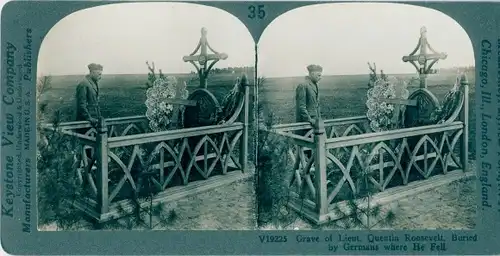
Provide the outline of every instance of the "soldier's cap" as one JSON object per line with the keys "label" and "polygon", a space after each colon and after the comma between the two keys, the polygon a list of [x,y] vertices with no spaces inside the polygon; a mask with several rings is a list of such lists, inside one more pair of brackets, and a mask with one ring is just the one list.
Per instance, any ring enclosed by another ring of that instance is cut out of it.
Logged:
{"label": "soldier's cap", "polygon": [[323,69],[320,65],[312,64],[307,66],[307,70],[310,72],[322,72],[323,70]]}
{"label": "soldier's cap", "polygon": [[103,66],[99,64],[93,63],[92,63],[88,65],[89,70],[92,71],[97,70],[101,71],[103,70]]}

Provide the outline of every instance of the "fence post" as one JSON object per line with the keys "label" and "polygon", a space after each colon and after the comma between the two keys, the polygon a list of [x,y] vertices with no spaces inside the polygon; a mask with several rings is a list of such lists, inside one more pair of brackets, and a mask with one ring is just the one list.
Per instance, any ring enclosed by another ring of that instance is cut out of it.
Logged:
{"label": "fence post", "polygon": [[464,172],[468,171],[468,146],[469,138],[468,140],[469,126],[469,85],[467,77],[465,73],[461,75],[460,82],[462,89],[463,87],[464,99],[463,106],[460,115],[460,119],[463,123],[463,131],[460,150],[460,156],[462,163],[462,167]]}
{"label": "fence post", "polygon": [[316,210],[318,214],[318,221],[323,222],[328,210],[326,178],[326,134],[324,122],[321,118],[317,118],[314,127],[314,138],[315,146],[314,150],[315,164],[315,176],[316,198],[315,202],[316,206]]}
{"label": "fence post", "polygon": [[244,74],[240,82],[241,82],[244,88],[244,106],[243,113],[240,115],[240,119],[243,124],[243,136],[240,142],[240,160],[242,172],[248,172],[248,163],[247,159],[248,159],[249,126],[249,84],[245,75]]}
{"label": "fence post", "polygon": [[97,212],[101,215],[106,213],[109,211],[108,188],[108,131],[106,123],[104,119],[100,119],[97,126],[97,134],[96,138],[97,146],[96,154],[97,158],[96,160],[97,166],[97,179],[96,183],[97,187]]}

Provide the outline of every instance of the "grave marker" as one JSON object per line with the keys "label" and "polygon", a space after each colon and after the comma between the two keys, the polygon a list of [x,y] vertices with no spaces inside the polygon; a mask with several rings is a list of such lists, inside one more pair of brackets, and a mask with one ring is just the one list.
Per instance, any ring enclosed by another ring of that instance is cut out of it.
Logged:
{"label": "grave marker", "polygon": [[[198,73],[200,81],[200,88],[207,89],[207,78],[209,73],[211,69],[218,61],[227,59],[228,55],[225,53],[220,53],[214,50],[209,44],[207,38],[207,29],[202,27],[201,32],[201,37],[199,42],[197,46],[193,52],[188,56],[183,57],[184,62],[189,62],[194,65]],[[208,50],[212,51],[214,53],[209,55]],[[199,49],[201,54],[195,55],[198,51]],[[209,60],[213,62],[208,65]],[[199,66],[195,63],[197,62],[201,65]]]}
{"label": "grave marker", "polygon": [[[408,56],[403,56],[403,62],[410,62],[416,69],[419,74],[420,82],[420,88],[427,88],[426,79],[428,74],[432,73],[431,70],[432,66],[438,61],[442,59],[443,60],[447,58],[447,53],[440,53],[434,50],[430,45],[427,39],[427,30],[425,26],[420,29],[420,38],[416,47]],[[416,54],[418,50],[420,50],[420,54]],[[416,61],[418,62],[419,66],[414,62]],[[429,49],[432,53],[428,53]],[[427,62],[431,61],[430,64]]]}
{"label": "grave marker", "polygon": [[[410,62],[416,69],[419,75],[420,81],[420,89],[417,90],[410,95],[409,99],[416,101],[416,105],[410,106],[405,113],[405,127],[411,127],[428,124],[433,111],[440,106],[438,99],[428,90],[426,81],[428,74],[432,73],[431,70],[432,66],[440,60],[443,60],[447,58],[447,53],[439,53],[431,47],[427,39],[427,31],[426,27],[423,27],[419,30],[421,35],[417,45],[413,52],[402,58],[403,62]],[[420,54],[416,54],[418,50],[420,50]],[[428,50],[433,52],[429,54]],[[419,66],[414,62],[418,62]]]}
{"label": "grave marker", "polygon": [[[207,32],[206,28],[202,28],[200,41],[194,51],[189,55],[183,57],[183,60],[194,65],[198,73],[200,81],[199,90],[195,90],[187,99],[173,98],[165,100],[167,104],[177,105],[181,105],[186,107],[184,111],[184,127],[195,127],[209,125],[213,115],[217,111],[219,104],[217,100],[207,89],[207,81],[208,75],[212,67],[220,60],[224,60],[228,58],[228,54],[216,52],[209,44],[207,38]],[[212,51],[214,53],[209,55],[208,50]],[[199,51],[201,52],[197,55],[195,54]]]}

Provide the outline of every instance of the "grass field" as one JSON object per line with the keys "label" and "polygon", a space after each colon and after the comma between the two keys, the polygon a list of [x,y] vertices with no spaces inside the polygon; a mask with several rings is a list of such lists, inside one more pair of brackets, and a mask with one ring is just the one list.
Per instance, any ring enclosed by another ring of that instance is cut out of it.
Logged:
{"label": "grass field", "polygon": [[[108,75],[104,74],[100,83],[100,104],[102,115],[106,118],[123,117],[137,115],[145,115],[146,111],[146,107],[145,103],[146,97],[146,90],[147,74]],[[42,96],[41,101],[47,103],[49,114],[53,114],[57,110],[61,110],[63,121],[73,121],[75,113],[75,94],[77,84],[83,79],[84,75],[71,75],[69,76],[56,76],[52,77],[51,88]],[[208,88],[221,103],[222,99],[233,87],[237,77],[241,74],[218,74],[209,76],[208,84]],[[185,81],[194,76],[189,74],[172,74],[181,82]],[[188,84],[188,90],[191,91],[197,87],[197,84]],[[246,74],[252,85],[254,74]]]}
{"label": "grass field", "polygon": [[[320,83],[320,107],[322,112],[323,118],[328,119],[365,115],[367,108],[365,105],[368,87],[367,86],[369,78],[368,74],[366,75],[353,75],[327,76],[323,77]],[[304,77],[290,77],[286,78],[266,78],[263,86],[259,87],[259,102],[267,112],[271,109],[280,123],[291,123],[295,122],[295,87],[303,81]],[[456,78],[456,73],[442,73],[428,76],[428,87],[436,96],[441,101],[454,83]],[[470,84],[469,89],[469,116],[470,120],[469,139],[469,147],[470,151],[469,158],[475,158],[475,74],[471,71],[467,76]],[[416,76],[404,74],[395,76],[409,80]],[[419,86],[418,82],[414,82],[409,88],[411,93]]]}

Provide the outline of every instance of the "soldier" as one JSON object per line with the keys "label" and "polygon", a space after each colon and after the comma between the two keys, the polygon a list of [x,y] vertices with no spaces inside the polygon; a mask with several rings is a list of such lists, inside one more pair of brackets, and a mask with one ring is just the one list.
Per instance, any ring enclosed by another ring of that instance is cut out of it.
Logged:
{"label": "soldier", "polygon": [[[98,101],[99,91],[98,82],[101,78],[103,67],[99,64],[92,63],[88,65],[89,74],[85,76],[83,80],[77,85],[76,92],[76,121],[89,121],[93,127],[96,127],[101,115],[100,114],[100,110],[98,105]],[[93,152],[92,154],[93,149],[86,148],[85,154],[88,159],[92,159]],[[77,129],[75,132],[80,134],[84,134],[90,129],[86,128],[81,129]],[[77,160],[81,157],[79,153],[77,153]]]}
{"label": "soldier", "polygon": [[[296,122],[308,122],[312,125],[316,124],[315,123],[316,119],[320,117],[319,104],[319,98],[318,83],[321,79],[323,68],[318,65],[308,65],[307,68],[309,75],[306,77],[304,82],[298,85],[296,89]],[[303,136],[305,135],[305,131],[301,131],[297,133]]]}
{"label": "soldier", "polygon": [[103,69],[102,65],[93,63],[88,65],[89,73],[77,86],[76,93],[76,121],[90,121],[91,125],[95,127],[101,115],[98,103],[99,92],[99,88],[98,83],[101,78],[102,73]]}

